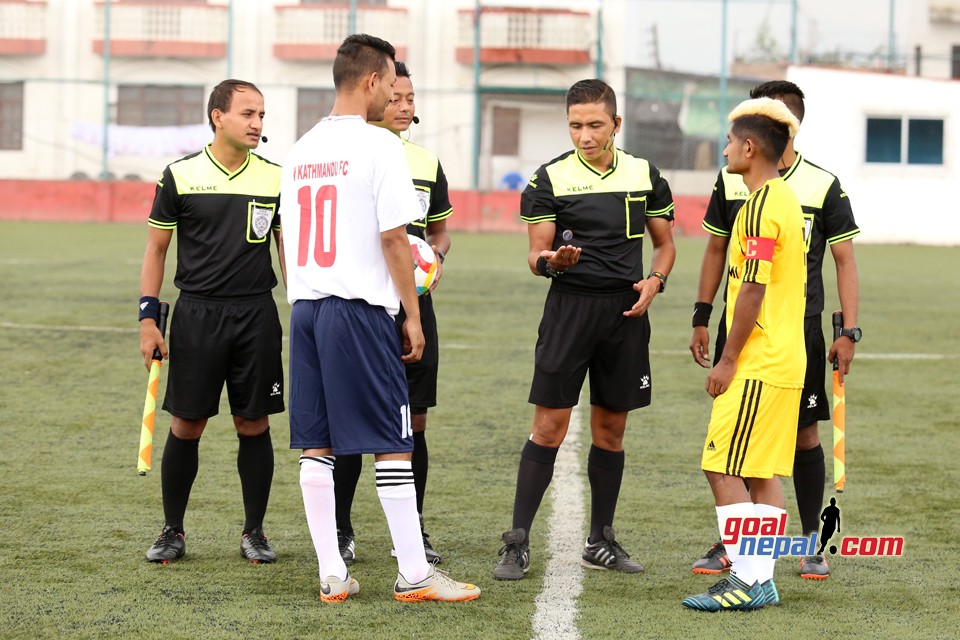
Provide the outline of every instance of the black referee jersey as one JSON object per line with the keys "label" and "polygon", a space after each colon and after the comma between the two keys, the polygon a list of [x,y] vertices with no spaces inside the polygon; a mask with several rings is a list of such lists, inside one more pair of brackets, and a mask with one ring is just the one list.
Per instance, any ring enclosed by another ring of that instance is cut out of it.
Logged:
{"label": "black referee jersey", "polygon": [[[647,161],[615,148],[612,166],[606,172],[600,172],[585,161],[576,150],[572,150],[541,166],[530,179],[521,196],[521,219],[531,224],[549,221],[555,222],[556,230],[552,248],[568,245],[582,247],[580,261],[553,281],[552,286],[565,290],[581,292],[604,292],[627,291],[645,276],[642,251],[647,218],[657,217],[673,221],[674,206],[669,186],[656,167]],[[567,231],[569,239],[563,238]]]}
{"label": "black referee jersey", "polygon": [[445,219],[453,215],[453,209],[449,199],[447,180],[437,156],[425,148],[401,138],[415,189],[420,203],[423,216],[407,225],[407,233],[426,240],[426,228],[429,223]]}
{"label": "black referee jersey", "polygon": [[[807,297],[805,317],[821,315],[824,305],[824,292],[822,269],[826,246],[852,239],[860,233],[855,221],[849,199],[835,175],[810,162],[797,152],[795,161],[782,177],[792,189],[800,202],[804,217],[804,238],[807,250]],[[729,238],[738,212],[750,194],[740,175],[729,174],[725,166],[718,176],[710,202],[701,226],[711,234]]]}
{"label": "black referee jersey", "polygon": [[278,284],[270,253],[270,230],[280,230],[279,202],[281,167],[249,152],[245,162],[235,172],[230,172],[214,158],[208,146],[167,166],[158,182],[148,224],[156,228],[177,231],[177,265],[175,284],[182,292],[203,296],[226,297],[248,296],[269,292]]}

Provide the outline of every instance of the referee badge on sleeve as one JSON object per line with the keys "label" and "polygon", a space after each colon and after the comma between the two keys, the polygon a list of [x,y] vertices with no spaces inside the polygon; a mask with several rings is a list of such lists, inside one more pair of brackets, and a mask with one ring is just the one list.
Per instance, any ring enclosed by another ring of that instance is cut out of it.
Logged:
{"label": "referee badge on sleeve", "polygon": [[247,241],[253,243],[263,242],[267,236],[270,229],[272,220],[275,212],[276,204],[258,203],[255,201],[251,201],[248,206]]}

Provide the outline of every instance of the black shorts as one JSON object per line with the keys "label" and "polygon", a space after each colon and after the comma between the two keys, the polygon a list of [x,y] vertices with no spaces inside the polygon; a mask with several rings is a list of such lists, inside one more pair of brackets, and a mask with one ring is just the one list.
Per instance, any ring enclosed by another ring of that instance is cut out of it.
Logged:
{"label": "black shorts", "polygon": [[255,419],[284,411],[284,384],[282,364],[282,330],[276,305],[271,293],[242,298],[222,299],[205,298],[181,293],[172,314],[168,344],[170,369],[163,408],[174,416],[189,420],[201,420],[218,414],[223,385],[226,381],[231,414],[248,419]]}
{"label": "black shorts", "polygon": [[559,291],[551,288],[547,296],[539,329],[535,355],[535,370],[529,398],[530,403],[549,408],[571,408],[578,403],[580,391],[588,369],[590,374],[590,403],[614,411],[627,411],[650,404],[652,384],[649,361],[650,324],[647,313],[639,317],[626,317],[622,314],[636,303],[639,294],[632,291],[604,296],[593,296]]}
{"label": "black shorts", "polygon": [[[827,396],[825,384],[826,364],[826,350],[820,316],[804,317],[804,331],[807,362],[798,418],[798,428],[805,427],[819,421],[831,420],[831,399]],[[714,354],[714,364],[719,361],[726,339],[726,327],[725,322],[726,310],[725,308],[718,330]]]}
{"label": "black shorts", "polygon": [[[422,330],[426,341],[422,358],[417,362],[405,365],[411,413],[417,415],[426,413],[428,408],[436,406],[437,400],[439,357],[437,322],[431,295],[419,296],[419,304]],[[406,317],[402,307],[395,319],[402,344],[402,324]]]}
{"label": "black shorts", "polygon": [[825,383],[826,369],[826,348],[820,315],[804,318],[804,330],[807,362],[804,383],[801,398],[798,423],[798,427],[806,427],[817,422],[831,419],[831,399],[827,394]]}

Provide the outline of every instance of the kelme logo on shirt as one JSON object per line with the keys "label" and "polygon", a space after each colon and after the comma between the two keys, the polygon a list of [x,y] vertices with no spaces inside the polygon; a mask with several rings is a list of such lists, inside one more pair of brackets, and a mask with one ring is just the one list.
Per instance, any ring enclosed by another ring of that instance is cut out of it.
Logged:
{"label": "kelme logo on shirt", "polygon": [[214,185],[204,186],[203,184],[198,186],[192,186],[188,188],[192,192],[209,192],[218,190],[218,186]]}

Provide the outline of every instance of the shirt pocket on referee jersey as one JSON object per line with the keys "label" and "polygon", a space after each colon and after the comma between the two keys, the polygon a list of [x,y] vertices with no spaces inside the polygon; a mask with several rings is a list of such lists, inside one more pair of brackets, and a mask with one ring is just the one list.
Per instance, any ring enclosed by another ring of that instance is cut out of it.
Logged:
{"label": "shirt pocket on referee jersey", "polygon": [[632,196],[628,194],[625,198],[626,234],[626,238],[642,238],[645,232],[646,210],[646,206],[647,196]]}

